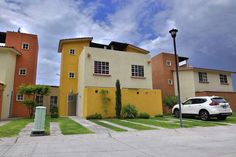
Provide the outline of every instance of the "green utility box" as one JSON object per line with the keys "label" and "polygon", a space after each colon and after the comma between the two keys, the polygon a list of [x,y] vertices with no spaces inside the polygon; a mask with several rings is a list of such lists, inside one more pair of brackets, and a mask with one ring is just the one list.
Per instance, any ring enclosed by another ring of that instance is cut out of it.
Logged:
{"label": "green utility box", "polygon": [[32,135],[43,135],[45,131],[45,123],[46,111],[46,107],[42,106],[38,106],[37,108],[36,106],[35,117],[34,122],[34,126],[32,131]]}

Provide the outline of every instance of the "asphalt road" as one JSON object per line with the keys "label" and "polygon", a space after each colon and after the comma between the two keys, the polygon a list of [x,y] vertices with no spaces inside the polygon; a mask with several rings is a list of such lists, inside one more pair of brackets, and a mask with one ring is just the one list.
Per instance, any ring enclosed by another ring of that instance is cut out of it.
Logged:
{"label": "asphalt road", "polygon": [[52,156],[59,157],[96,157],[136,157],[134,156],[143,157],[168,157],[172,156],[177,157],[236,157],[236,125],[229,126],[217,126],[217,127],[178,129],[168,129],[147,131],[127,132],[122,133],[100,134],[78,135],[55,136],[35,137],[7,138],[0,139],[0,156],[23,157],[54,157]]}

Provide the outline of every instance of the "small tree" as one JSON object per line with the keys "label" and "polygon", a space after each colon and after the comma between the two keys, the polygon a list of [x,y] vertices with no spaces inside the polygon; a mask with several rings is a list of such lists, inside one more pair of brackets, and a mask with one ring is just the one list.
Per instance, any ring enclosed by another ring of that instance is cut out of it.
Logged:
{"label": "small tree", "polygon": [[163,102],[165,105],[166,106],[170,109],[175,105],[178,103],[178,97],[176,96],[166,96],[163,101]]}
{"label": "small tree", "polygon": [[120,82],[118,79],[116,82],[116,108],[115,106],[116,113],[116,117],[119,118],[121,117],[121,110],[122,106],[121,101],[121,95]]}
{"label": "small tree", "polygon": [[24,95],[26,96],[24,101],[22,102],[28,109],[30,119],[31,118],[33,117],[34,110],[36,106],[36,95],[48,95],[50,92],[50,88],[48,86],[40,85],[21,85],[18,90],[19,93]]}
{"label": "small tree", "polygon": [[109,113],[108,112],[108,107],[111,100],[107,95],[108,95],[108,90],[101,90],[100,93],[102,97],[103,109],[105,114]]}

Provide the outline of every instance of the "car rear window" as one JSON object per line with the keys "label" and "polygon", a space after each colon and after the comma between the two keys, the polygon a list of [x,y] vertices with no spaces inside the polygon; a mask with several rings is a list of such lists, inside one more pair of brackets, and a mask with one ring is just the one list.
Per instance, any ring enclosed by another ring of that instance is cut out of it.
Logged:
{"label": "car rear window", "polygon": [[226,100],[222,98],[213,98],[210,100],[220,103],[226,103]]}

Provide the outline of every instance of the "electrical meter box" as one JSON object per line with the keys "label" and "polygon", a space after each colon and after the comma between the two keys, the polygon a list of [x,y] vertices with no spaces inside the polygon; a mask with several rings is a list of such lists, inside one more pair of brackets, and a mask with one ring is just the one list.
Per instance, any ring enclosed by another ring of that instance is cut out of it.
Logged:
{"label": "electrical meter box", "polygon": [[46,107],[42,106],[39,106],[37,107],[36,108],[34,122],[34,124],[32,132],[33,135],[42,134],[44,134],[45,130],[45,123],[46,111]]}

